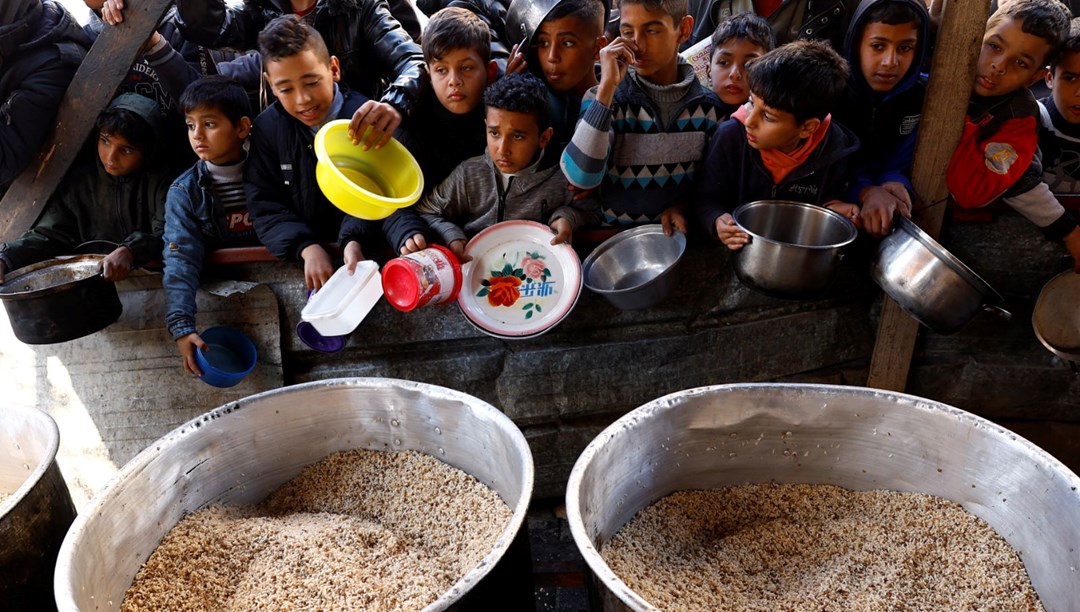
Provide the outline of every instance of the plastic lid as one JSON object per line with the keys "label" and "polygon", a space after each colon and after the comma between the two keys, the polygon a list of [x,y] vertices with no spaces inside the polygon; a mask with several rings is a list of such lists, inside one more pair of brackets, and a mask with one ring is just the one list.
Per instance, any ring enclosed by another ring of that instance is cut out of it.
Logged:
{"label": "plastic lid", "polygon": [[388,302],[400,311],[407,312],[414,310],[419,304],[421,293],[416,270],[410,262],[401,258],[394,258],[383,265],[382,276],[383,293]]}
{"label": "plastic lid", "polygon": [[306,345],[314,350],[325,353],[335,353],[341,351],[347,343],[347,336],[324,336],[317,331],[311,324],[305,321],[302,321],[296,325],[296,332],[301,341]]}

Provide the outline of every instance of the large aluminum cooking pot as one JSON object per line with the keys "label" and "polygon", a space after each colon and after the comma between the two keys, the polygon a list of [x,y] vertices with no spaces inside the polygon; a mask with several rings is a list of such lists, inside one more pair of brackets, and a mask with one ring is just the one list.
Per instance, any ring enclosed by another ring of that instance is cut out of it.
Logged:
{"label": "large aluminum cooking pot", "polygon": [[981,310],[992,310],[1007,319],[1011,317],[1009,312],[997,306],[1003,299],[991,286],[909,219],[897,215],[892,232],[880,242],[872,260],[871,276],[878,285],[911,316],[934,331],[943,334],[953,333],[966,324]]}
{"label": "large aluminum cooking pot", "polygon": [[1059,274],[1050,280],[1041,290],[1032,313],[1032,323],[1035,334],[1041,343],[1056,356],[1064,360],[1074,362],[1080,361],[1080,275],[1070,270]]}
{"label": "large aluminum cooking pot", "polygon": [[0,492],[8,496],[0,504],[0,608],[14,610],[47,610],[53,606],[52,578],[54,566],[61,543],[76,514],[70,495],[55,459],[60,439],[58,427],[48,414],[33,408],[8,406],[0,408]]}
{"label": "large aluminum cooking pot", "polygon": [[103,255],[80,255],[39,262],[7,273],[0,287],[0,299],[4,304],[15,336],[26,344],[47,344],[69,341],[99,331],[117,320],[122,312],[122,306],[114,283],[106,281],[102,275]]}
{"label": "large aluminum cooking pot", "polygon": [[1046,452],[1009,431],[972,414],[944,404],[904,394],[855,387],[787,384],[737,384],[691,389],[666,396],[635,409],[607,428],[588,445],[572,469],[567,488],[567,515],[573,538],[593,573],[606,610],[651,610],[655,609],[614,574],[596,550],[639,511],[675,490],[711,489],[748,483],[826,483],[854,490],[883,489],[931,494],[953,500],[988,523],[1020,553],[1032,582],[1047,611],[1077,610],[1080,598],[1080,478]]}
{"label": "large aluminum cooking pot", "polygon": [[853,223],[838,213],[826,208],[805,203],[777,200],[761,200],[742,205],[732,214],[736,225],[752,237],[749,243],[734,254],[734,270],[742,283],[761,292],[778,297],[806,297],[820,292],[828,286],[842,257],[843,248],[855,240],[858,232]]}
{"label": "large aluminum cooking pot", "polygon": [[514,512],[491,552],[425,611],[445,610],[456,603],[491,609],[530,609],[533,605],[526,532],[521,529],[533,487],[533,463],[528,444],[519,429],[496,408],[469,395],[432,385],[380,378],[356,378],[312,382],[257,394],[218,408],[175,429],[133,458],[74,522],[60,550],[55,577],[56,602],[60,610],[117,610],[138,569],[165,535],[183,516],[209,504],[255,504],[313,463],[334,452],[351,449],[413,450],[429,454],[470,474],[496,491]]}

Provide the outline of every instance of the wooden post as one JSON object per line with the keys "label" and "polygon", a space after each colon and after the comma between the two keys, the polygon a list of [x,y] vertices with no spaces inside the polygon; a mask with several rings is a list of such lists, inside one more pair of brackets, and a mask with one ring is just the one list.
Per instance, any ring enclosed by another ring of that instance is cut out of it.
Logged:
{"label": "wooden post", "polygon": [[98,115],[106,106],[138,55],[139,51],[171,4],[171,0],[132,0],[126,4],[123,23],[116,27],[106,25],[76,73],[59,107],[54,127],[37,158],[14,180],[0,203],[0,241],[12,240],[32,226],[74,160],[85,139],[91,131]]}
{"label": "wooden post", "polygon": [[[917,194],[914,219],[928,234],[935,238],[939,235],[945,211],[945,204],[935,205],[918,212],[920,208],[942,201],[948,196],[945,172],[952,154],[961,136],[989,6],[987,2],[946,0],[921,119],[912,172],[912,184]],[[872,387],[900,391],[905,388],[919,328],[919,324],[890,299],[886,300],[877,335],[867,384]]]}

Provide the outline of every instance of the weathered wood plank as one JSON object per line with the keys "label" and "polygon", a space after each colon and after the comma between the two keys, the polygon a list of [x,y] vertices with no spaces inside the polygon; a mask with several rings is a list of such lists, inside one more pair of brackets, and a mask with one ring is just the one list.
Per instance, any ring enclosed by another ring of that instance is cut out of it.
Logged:
{"label": "weathered wood plank", "polygon": [[0,202],[0,240],[11,240],[29,228],[39,216],[45,204],[72,163],[95,122],[97,116],[110,100],[116,88],[123,80],[139,51],[171,4],[172,0],[141,0],[128,3],[123,23],[116,27],[106,26],[77,71],[60,105],[53,130],[36,159],[14,181]]}
{"label": "weathered wood plank", "polygon": [[[988,14],[988,4],[952,0],[945,3],[943,21],[940,29],[920,126],[912,173],[912,182],[917,195],[915,221],[934,238],[939,235],[945,211],[944,202],[948,195],[945,173],[951,155],[959,141],[973,81],[983,32]],[[879,326],[867,386],[899,391],[905,388],[920,324],[911,318],[892,300],[887,300]]]}

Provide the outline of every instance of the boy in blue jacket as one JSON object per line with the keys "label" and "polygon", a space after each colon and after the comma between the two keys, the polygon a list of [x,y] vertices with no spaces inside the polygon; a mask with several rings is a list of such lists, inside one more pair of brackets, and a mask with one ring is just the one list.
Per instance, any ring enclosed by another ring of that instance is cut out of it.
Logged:
{"label": "boy in blue jacket", "polygon": [[731,212],[741,204],[764,199],[794,200],[829,207],[859,224],[859,206],[841,201],[847,190],[851,157],[858,150],[858,140],[850,131],[831,119],[830,110],[844,91],[849,75],[848,64],[824,42],[796,41],[768,53],[749,65],[750,101],[718,128],[709,146],[694,198],[699,217],[705,228],[732,250],[739,250],[749,242],[749,236],[735,225]]}

